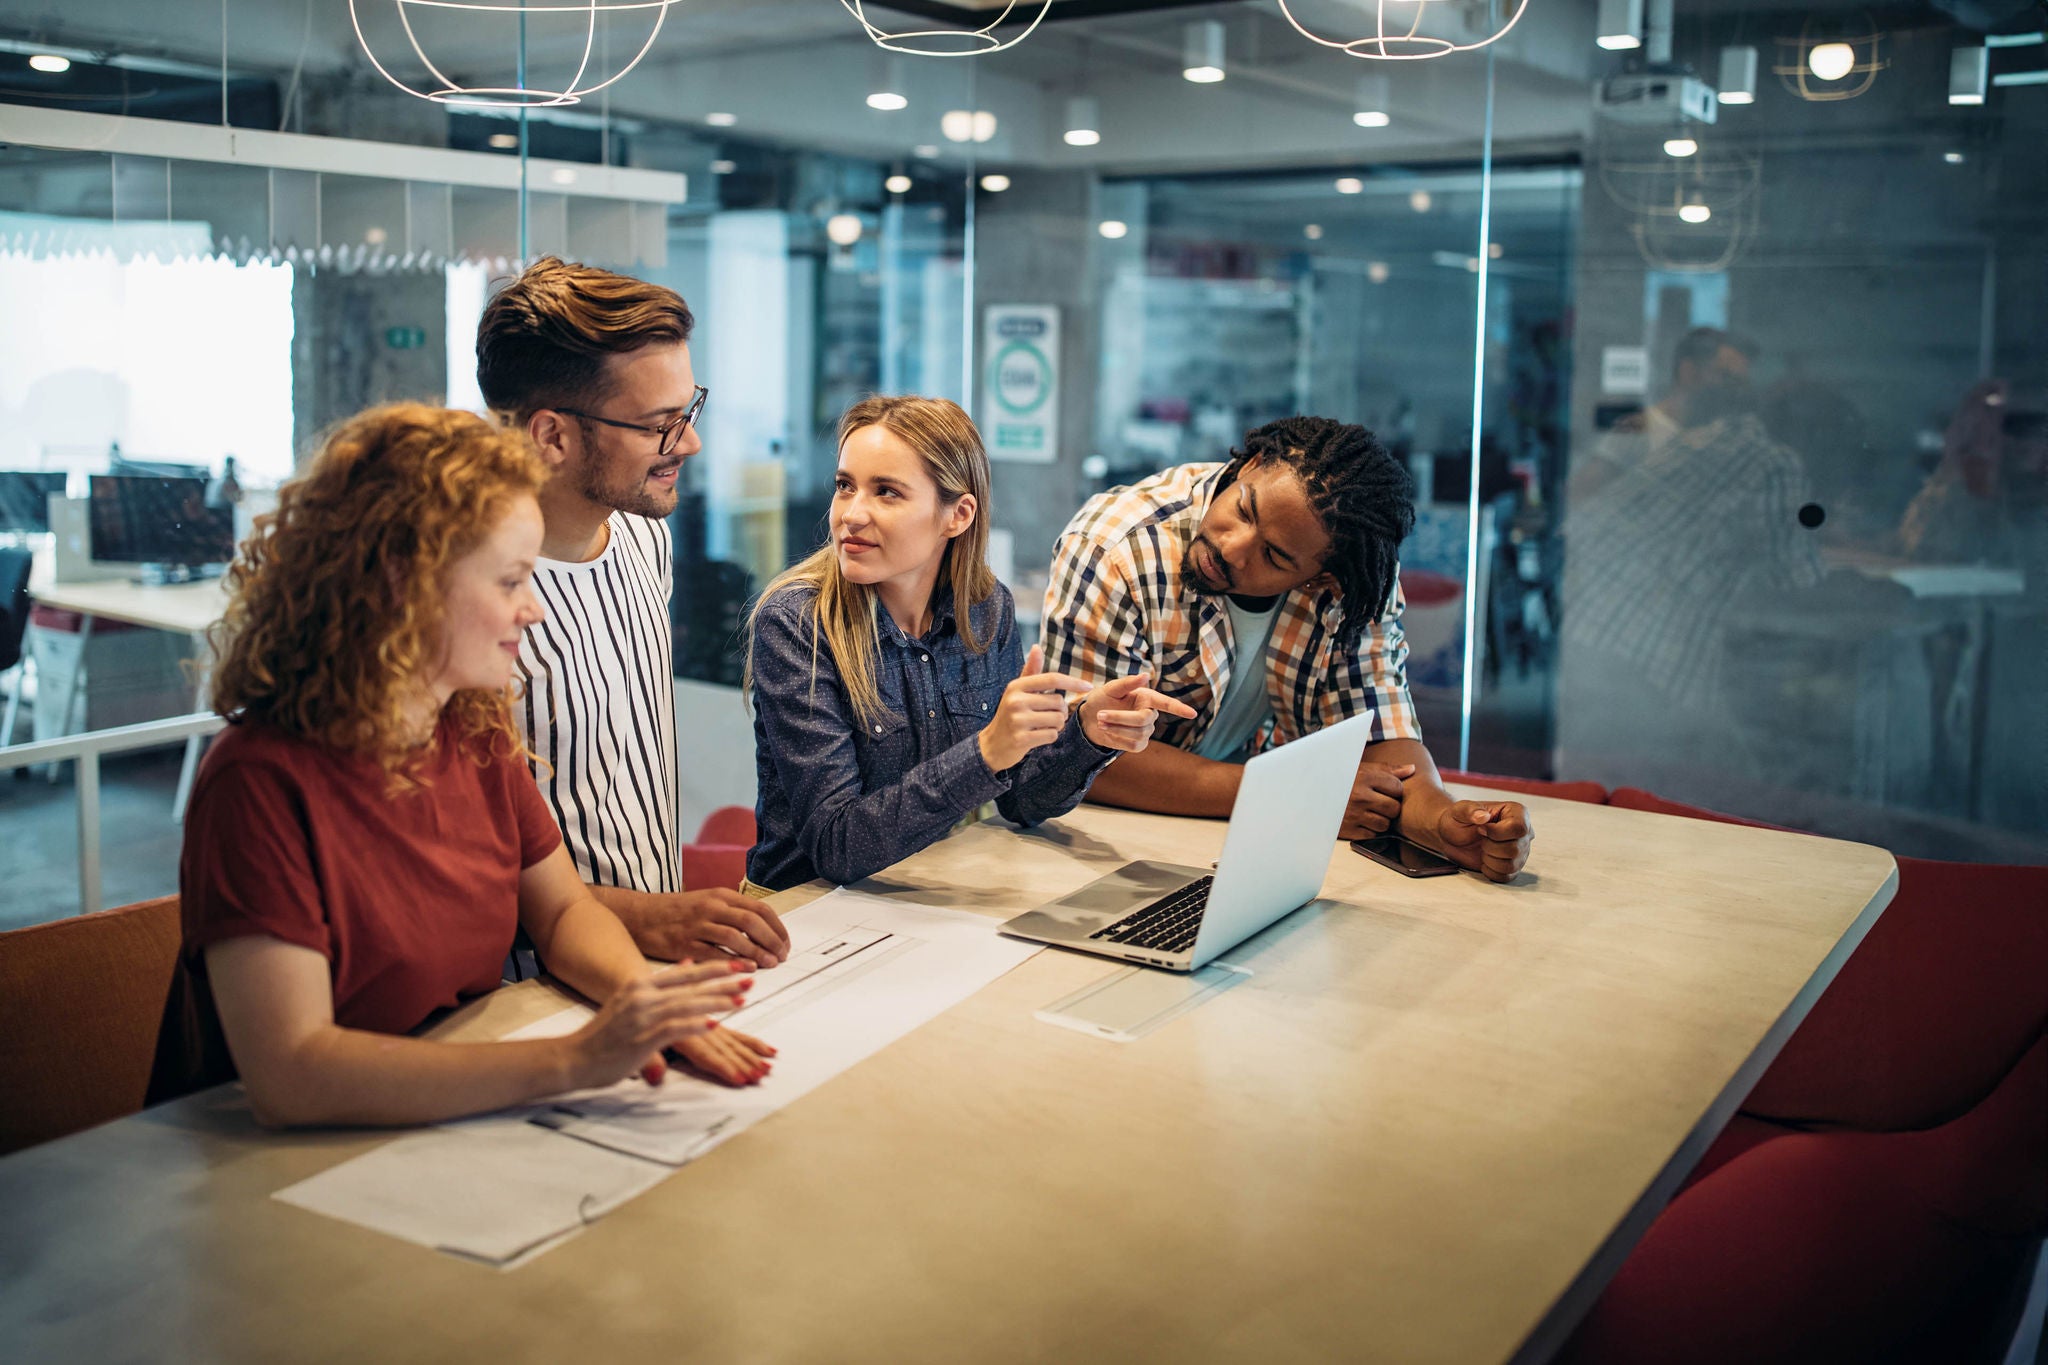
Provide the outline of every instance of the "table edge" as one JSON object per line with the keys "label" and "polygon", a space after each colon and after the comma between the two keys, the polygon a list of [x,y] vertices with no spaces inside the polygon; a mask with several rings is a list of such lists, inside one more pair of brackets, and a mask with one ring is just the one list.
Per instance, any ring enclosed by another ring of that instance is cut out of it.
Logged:
{"label": "table edge", "polygon": [[1510,1365],[1538,1365],[1551,1359],[1576,1329],[1659,1214],[1663,1211],[1828,987],[1894,898],[1900,881],[1896,857],[1882,849],[1890,868],[1868,903],[1709,1106],[1641,1194],[1509,1358]]}

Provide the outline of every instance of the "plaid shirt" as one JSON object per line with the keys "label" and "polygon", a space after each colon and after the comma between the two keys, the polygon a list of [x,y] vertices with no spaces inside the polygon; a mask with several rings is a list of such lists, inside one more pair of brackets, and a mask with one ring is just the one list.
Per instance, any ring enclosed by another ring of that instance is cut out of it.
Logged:
{"label": "plaid shirt", "polygon": [[1757,418],[1743,415],[1680,431],[1575,505],[1566,523],[1567,551],[1563,584],[1562,636],[1569,654],[1620,662],[1670,702],[1696,708],[1730,703],[1746,682],[1731,674],[1726,648],[1732,628],[1792,590],[1814,586],[1822,576],[1811,533],[1799,524],[1796,511],[1809,497],[1800,456],[1772,439]]}
{"label": "plaid shirt", "polygon": [[[1184,556],[1219,485],[1223,463],[1182,465],[1091,498],[1066,528],[1056,546],[1044,614],[1043,637],[1048,668],[1098,683],[1138,673],[1151,674],[1158,689],[1196,709],[1194,720],[1160,715],[1154,740],[1192,751],[1213,724],[1230,683],[1234,643],[1232,625],[1222,597],[1199,594],[1181,581]],[[1406,603],[1397,585],[1385,615],[1365,627],[1353,648],[1340,654],[1333,646],[1343,614],[1339,593],[1328,583],[1297,588],[1280,601],[1268,645],[1266,687],[1273,722],[1253,748],[1284,743],[1369,710],[1377,716],[1371,739],[1421,738],[1404,672],[1408,653],[1399,619]]]}

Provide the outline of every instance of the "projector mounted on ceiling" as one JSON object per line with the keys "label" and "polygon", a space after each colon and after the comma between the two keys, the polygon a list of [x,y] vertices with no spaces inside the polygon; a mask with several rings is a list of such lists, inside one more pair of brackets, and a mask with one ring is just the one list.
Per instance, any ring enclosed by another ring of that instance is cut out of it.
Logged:
{"label": "projector mounted on ceiling", "polygon": [[1595,102],[1598,113],[1619,123],[1671,126],[1687,123],[1714,124],[1718,105],[1715,89],[1694,75],[1681,70],[1648,70],[1618,73],[1595,86]]}

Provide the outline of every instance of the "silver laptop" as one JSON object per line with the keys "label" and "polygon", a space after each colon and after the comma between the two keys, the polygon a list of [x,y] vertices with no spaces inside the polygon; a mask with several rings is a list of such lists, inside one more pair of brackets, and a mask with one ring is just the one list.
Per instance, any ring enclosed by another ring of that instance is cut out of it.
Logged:
{"label": "silver laptop", "polygon": [[1371,715],[1361,715],[1256,756],[1246,764],[1221,856],[1212,875],[1206,869],[1153,861],[1136,861],[1000,926],[1004,934],[1180,971],[1194,971],[1319,895],[1372,723]]}

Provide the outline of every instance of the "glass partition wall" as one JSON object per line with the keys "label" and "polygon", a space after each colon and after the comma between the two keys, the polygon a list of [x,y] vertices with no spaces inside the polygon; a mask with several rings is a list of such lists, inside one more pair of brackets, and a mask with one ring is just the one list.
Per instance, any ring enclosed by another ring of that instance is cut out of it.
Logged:
{"label": "glass partition wall", "polygon": [[[787,3],[677,11],[637,68],[577,106],[511,115],[415,100],[363,70],[345,23],[231,11],[225,83],[179,41],[204,15],[91,2],[33,33],[0,17],[0,405],[0,467],[92,472],[121,457],[217,466],[231,453],[251,489],[282,480],[323,426],[367,403],[408,396],[475,406],[470,333],[493,281],[549,250],[672,284],[699,315],[695,363],[712,394],[676,518],[675,670],[691,742],[685,817],[752,797],[751,735],[737,697],[744,606],[772,574],[822,540],[839,412],[868,391],[939,393],[970,407],[996,456],[992,554],[1027,618],[1037,613],[1055,535],[1089,495],[1176,463],[1222,458],[1252,425],[1300,411],[1365,423],[1402,457],[1417,483],[1418,529],[1402,553],[1411,688],[1440,764],[1530,777],[1589,778],[1934,857],[2042,859],[2048,734],[2028,698],[2047,661],[2043,514],[2048,100],[2037,16],[1894,19],[1832,4],[1795,14],[1676,0],[1614,50],[1590,3],[1536,5],[1496,44],[1422,61],[1367,62],[1309,42],[1271,5],[1057,5],[1012,49],[946,60],[886,53],[836,6]],[[401,156],[304,168],[52,143],[38,119],[50,111],[277,132],[297,142],[462,153],[458,166],[407,169]],[[1362,10],[1333,2],[1292,12],[1323,35],[1352,36]],[[65,74],[29,66],[39,46],[74,54]],[[0,795],[0,819],[27,819],[19,785]],[[503,55],[466,33],[473,67]],[[1188,79],[1219,48],[1222,79]],[[1465,42],[1504,17],[1471,12]]]}

